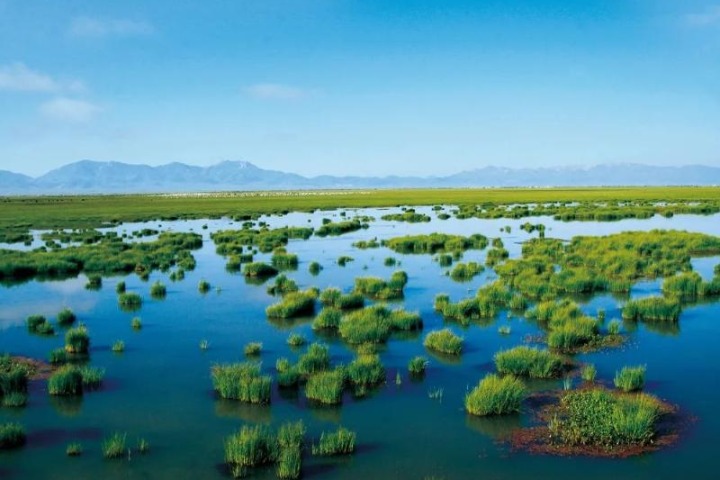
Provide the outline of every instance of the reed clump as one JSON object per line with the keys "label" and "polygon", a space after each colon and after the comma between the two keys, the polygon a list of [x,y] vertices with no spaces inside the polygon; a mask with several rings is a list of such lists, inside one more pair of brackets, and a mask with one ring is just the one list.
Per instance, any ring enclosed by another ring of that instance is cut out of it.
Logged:
{"label": "reed clump", "polygon": [[562,357],[554,353],[548,351],[526,346],[519,346],[514,348],[497,353],[494,357],[497,370],[502,374],[508,374],[520,377],[541,378],[552,378],[557,377],[561,374],[565,367],[565,363]]}
{"label": "reed clump", "polygon": [[624,392],[641,391],[645,383],[645,377],[646,367],[641,365],[642,366],[626,366],[616,373],[614,380],[615,387]]}
{"label": "reed clump", "polygon": [[240,363],[216,365],[211,368],[211,376],[214,389],[221,398],[237,400],[243,402],[257,404],[268,404],[270,401],[271,377],[262,375],[259,364],[250,362],[244,362]]}
{"label": "reed clump", "polygon": [[523,383],[518,379],[510,375],[501,377],[495,374],[489,374],[481,380],[477,386],[466,395],[465,400],[465,408],[468,413],[478,416],[503,415],[519,412],[522,401],[527,396],[527,391]]}
{"label": "reed clump", "polygon": [[463,339],[455,334],[449,329],[442,329],[444,330],[432,331],[427,335],[424,341],[424,346],[430,350],[449,355],[460,355],[462,349]]}

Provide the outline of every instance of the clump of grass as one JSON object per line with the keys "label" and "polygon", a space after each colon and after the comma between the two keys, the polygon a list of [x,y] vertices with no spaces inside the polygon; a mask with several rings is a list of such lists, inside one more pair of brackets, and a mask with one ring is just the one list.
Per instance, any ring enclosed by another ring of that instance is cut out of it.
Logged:
{"label": "clump of grass", "polygon": [[597,373],[597,368],[593,364],[589,364],[582,367],[581,372],[581,376],[582,380],[588,383],[594,383]]}
{"label": "clump of grass", "polygon": [[85,286],[86,289],[91,290],[99,290],[102,286],[102,277],[99,275],[94,274],[88,276],[88,280]]}
{"label": "clump of grass", "polygon": [[1,403],[3,407],[16,408],[24,407],[27,403],[28,399],[28,393],[24,392],[15,391],[2,395],[2,403]]}
{"label": "clump of grass", "polygon": [[353,453],[355,449],[356,435],[355,433],[343,427],[339,427],[337,431],[333,432],[322,432],[318,444],[312,446],[312,454],[318,456],[323,456],[344,455]]}
{"label": "clump of grass", "polygon": [[82,383],[84,388],[91,389],[97,389],[101,384],[105,374],[105,370],[101,368],[93,367],[87,365],[78,368],[82,379]]}
{"label": "clump of grass", "polygon": [[277,462],[276,475],[279,479],[296,479],[300,478],[301,468],[301,448],[292,448],[280,449]]}
{"label": "clump of grass", "polygon": [[475,262],[470,262],[466,263],[459,263],[454,266],[450,273],[450,276],[453,280],[462,282],[463,281],[469,281],[484,270],[483,266]]}
{"label": "clump of grass", "polygon": [[266,315],[270,318],[291,318],[299,316],[310,315],[314,312],[316,295],[314,290],[299,292],[291,292],[284,296],[281,301],[266,308]]}
{"label": "clump of grass", "polygon": [[346,367],[346,372],[347,378],[354,386],[365,387],[375,385],[385,382],[386,374],[385,369],[380,360],[379,356],[375,354],[361,354]]}
{"label": "clump of grass", "polygon": [[681,307],[679,302],[676,298],[648,297],[641,299],[628,301],[624,306],[622,310],[622,315],[623,319],[629,320],[677,322],[681,312]]}
{"label": "clump of grass", "polygon": [[318,263],[318,262],[314,261],[309,264],[308,270],[311,275],[316,276],[319,274],[323,267]]}
{"label": "clump of grass", "polygon": [[656,435],[657,421],[661,413],[659,401],[654,397],[644,394],[630,396],[613,394],[603,389],[595,388],[567,392],[562,398],[560,405],[548,425],[552,438],[561,444],[599,447],[614,449],[621,445],[644,445],[652,442]]}
{"label": "clump of grass", "polygon": [[65,335],[65,349],[68,353],[77,354],[86,354],[88,351],[90,343],[90,339],[88,331],[85,326],[82,325],[68,330]]}
{"label": "clump of grass", "polygon": [[101,447],[104,459],[114,459],[123,457],[127,453],[126,442],[127,434],[116,432],[104,440]]}
{"label": "clump of grass", "polygon": [[313,330],[336,329],[339,327],[343,314],[340,310],[333,308],[324,308],[313,321],[312,326]]}
{"label": "clump of grass", "polygon": [[80,370],[76,367],[68,365],[60,368],[51,375],[48,380],[48,390],[50,395],[63,396],[68,396],[81,395],[83,392],[83,378]]}
{"label": "clump of grass", "polygon": [[83,453],[83,449],[82,445],[78,442],[73,442],[69,444],[68,444],[66,448],[66,455],[69,456],[79,456]]}
{"label": "clump of grass", "polygon": [[261,262],[254,262],[246,264],[243,270],[243,275],[247,277],[260,278],[266,278],[274,276],[278,274],[278,269],[271,265]]}
{"label": "clump of grass", "polygon": [[144,438],[139,438],[137,444],[137,449],[139,453],[143,454],[147,454],[150,450],[150,445],[148,441]]}
{"label": "clump of grass", "polygon": [[507,325],[503,325],[498,328],[498,332],[502,335],[510,335],[511,331],[511,327]]}
{"label": "clump of grass", "polygon": [[399,310],[390,310],[382,305],[374,305],[345,315],[342,319],[338,328],[341,336],[347,342],[352,344],[375,343],[384,343],[393,331],[403,331],[418,330],[422,328],[422,321],[418,314]]}
{"label": "clump of grass", "polygon": [[644,366],[633,366],[635,367],[626,366],[616,373],[614,380],[614,384],[616,387],[624,392],[638,391],[644,388],[646,367]]}
{"label": "clump of grass", "polygon": [[167,288],[163,283],[158,280],[152,284],[150,289],[150,293],[153,298],[160,299],[165,298],[167,294]]}
{"label": "clump of grass", "polygon": [[349,256],[340,256],[337,260],[337,264],[342,267],[346,266],[347,264],[348,263],[354,261],[354,258]]}
{"label": "clump of grass", "polygon": [[204,339],[199,342],[199,347],[201,351],[205,351],[209,349],[209,341],[205,339]]}
{"label": "clump of grass", "polygon": [[259,364],[247,362],[232,364],[218,365],[212,366],[211,373],[213,387],[218,393],[221,398],[238,400],[247,403],[262,404],[266,404],[270,402],[270,397],[271,377],[261,375]]}
{"label": "clump of grass", "polygon": [[57,316],[57,321],[58,325],[65,327],[72,325],[76,320],[77,317],[71,309],[66,307],[59,312]]}
{"label": "clump of grass", "polygon": [[24,428],[19,423],[5,423],[0,425],[0,450],[3,450],[17,448],[23,445],[26,441],[26,436]]}
{"label": "clump of grass", "polygon": [[277,441],[275,436],[269,428],[261,425],[252,426],[244,425],[238,432],[228,437],[224,442],[225,456],[225,461],[231,469],[235,477],[244,476],[247,468],[273,463],[277,456]]}
{"label": "clump of grass", "polygon": [[392,238],[382,243],[389,248],[399,253],[414,254],[422,254],[426,253],[433,254],[440,252],[464,251],[470,249],[477,249],[481,250],[487,246],[488,242],[487,238],[479,234],[475,234],[468,237],[438,233],[434,233],[426,235],[418,235]]}
{"label": "clump of grass", "polygon": [[324,404],[332,405],[341,403],[346,376],[344,369],[339,368],[329,371],[321,371],[310,376],[305,387],[305,394],[308,399]]}
{"label": "clump of grass", "polygon": [[403,271],[397,271],[392,274],[390,280],[386,281],[376,277],[360,277],[355,279],[355,284],[354,291],[373,299],[386,300],[401,299],[404,295],[404,288],[407,284],[408,278],[407,274]]}
{"label": "clump of grass", "polygon": [[617,335],[620,333],[621,323],[619,320],[615,319],[608,324],[608,334],[611,335]]}
{"label": "clump of grass", "polygon": [[394,266],[397,264],[397,260],[393,257],[386,257],[384,260],[384,265],[388,267]]}
{"label": "clump of grass", "polygon": [[117,294],[121,294],[126,292],[126,282],[124,281],[118,281],[118,283],[116,285],[115,290]]}
{"label": "clump of grass", "polygon": [[275,278],[275,283],[267,287],[267,292],[271,295],[284,295],[293,292],[297,292],[299,289],[296,282],[294,280],[290,279],[283,274],[281,274]]}
{"label": "clump of grass", "polygon": [[424,346],[430,350],[449,355],[461,355],[463,339],[455,334],[449,329],[444,329],[437,331],[433,331],[428,334],[424,341]]}
{"label": "clump of grass", "polygon": [[419,377],[425,374],[426,369],[429,362],[425,357],[421,356],[415,356],[409,361],[408,366],[408,370],[411,375]]}
{"label": "clump of grass", "polygon": [[68,352],[63,348],[58,348],[51,351],[48,358],[50,364],[55,365],[60,365],[69,362]]}
{"label": "clump of grass", "polygon": [[272,266],[279,270],[292,270],[297,269],[298,263],[298,256],[294,254],[289,253],[283,248],[276,248],[271,258],[271,262]]}
{"label": "clump of grass", "polygon": [[198,284],[198,290],[201,294],[205,294],[210,291],[211,287],[211,285],[209,282],[205,280],[201,280]]}
{"label": "clump of grass", "polygon": [[564,368],[564,361],[559,355],[545,350],[541,350],[525,346],[519,346],[508,350],[502,351],[496,354],[494,358],[496,367],[501,374],[510,374],[521,377],[542,378],[551,378],[559,376],[562,372]]}
{"label": "clump of grass", "polygon": [[453,261],[453,256],[449,254],[445,253],[444,253],[437,255],[436,259],[438,263],[441,267],[448,267],[452,265]]}
{"label": "clump of grass", "polygon": [[299,357],[297,365],[298,373],[302,375],[309,375],[329,369],[330,361],[329,346],[319,343],[314,343],[309,346],[307,351]]}
{"label": "clump of grass", "polygon": [[503,415],[518,412],[521,404],[526,395],[527,391],[523,383],[515,377],[509,375],[502,377],[495,374],[488,374],[473,390],[466,395],[465,400],[465,408],[470,414],[478,416],[499,415]]}
{"label": "clump of grass", "polygon": [[246,344],[244,348],[244,354],[247,356],[256,356],[260,355],[262,348],[262,343],[258,342],[251,342],[247,344]]}
{"label": "clump of grass", "polygon": [[288,337],[287,342],[287,344],[291,346],[292,347],[298,347],[303,345],[307,342],[306,341],[305,337],[299,334],[295,333],[291,333]]}
{"label": "clump of grass", "polygon": [[27,326],[29,332],[38,334],[43,335],[50,335],[54,334],[54,329],[51,323],[42,315],[32,315],[27,318],[26,322]]}
{"label": "clump of grass", "polygon": [[134,317],[131,321],[131,326],[134,330],[138,330],[142,329],[142,321],[140,317]]}
{"label": "clump of grass", "polygon": [[140,308],[142,304],[142,297],[138,294],[134,292],[127,292],[119,295],[118,298],[118,302],[121,308],[128,310],[136,310]]}
{"label": "clump of grass", "polygon": [[343,294],[339,289],[331,287],[321,291],[319,298],[320,302],[325,306],[332,307],[341,310],[345,310],[361,308],[364,306],[364,299],[362,295],[358,293]]}
{"label": "clump of grass", "polygon": [[112,352],[117,353],[123,353],[125,350],[125,345],[124,341],[120,340],[116,340],[113,344],[111,348]]}

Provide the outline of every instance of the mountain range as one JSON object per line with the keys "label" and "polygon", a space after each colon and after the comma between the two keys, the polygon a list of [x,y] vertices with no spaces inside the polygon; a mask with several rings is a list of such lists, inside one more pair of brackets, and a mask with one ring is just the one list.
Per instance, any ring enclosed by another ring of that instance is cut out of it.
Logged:
{"label": "mountain range", "polygon": [[673,167],[636,164],[605,164],[588,167],[509,168],[489,166],[448,175],[428,177],[410,176],[367,177],[361,176],[327,176],[306,177],[296,174],[264,169],[244,161],[224,161],[208,167],[194,166],[182,163],[172,163],[159,166],[83,160],[60,167],[36,178],[0,169],[0,195],[147,193],[261,190],[381,188],[404,188],[421,187],[444,188],[477,187],[624,186],[692,185],[720,185],[720,167],[690,165]]}

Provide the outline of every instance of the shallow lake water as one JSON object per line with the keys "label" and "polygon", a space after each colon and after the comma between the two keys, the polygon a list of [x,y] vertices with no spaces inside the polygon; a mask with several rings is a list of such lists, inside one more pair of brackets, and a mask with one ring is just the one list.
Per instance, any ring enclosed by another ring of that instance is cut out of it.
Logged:
{"label": "shallow lake water", "polygon": [[[404,300],[391,305],[419,312],[424,322],[423,333],[390,340],[380,353],[387,372],[387,383],[362,400],[346,394],[342,406],[322,408],[308,405],[301,390],[293,396],[274,387],[270,406],[255,406],[217,399],[212,390],[209,369],[214,363],[244,361],[243,346],[250,341],[263,342],[262,369],[272,375],[278,357],[296,358],[305,348],[293,349],[285,343],[291,331],[330,345],[333,364],[349,363],[355,354],[338,338],[314,333],[309,318],[277,322],[266,319],[265,308],[276,301],[262,285],[249,284],[242,275],[229,273],[208,235],[215,230],[241,227],[226,219],[128,224],[116,228],[120,232],[146,228],[200,232],[206,240],[202,249],[194,252],[198,267],[179,282],[171,282],[166,274],[154,271],[146,282],[134,275],[104,278],[101,291],[85,290],[85,276],[61,281],[36,281],[0,288],[0,351],[42,359],[63,344],[63,335],[44,337],[29,335],[24,323],[27,315],[41,313],[52,319],[63,306],[71,307],[91,332],[91,365],[107,369],[103,388],[76,399],[50,398],[44,381],[31,381],[29,406],[19,409],[0,408],[0,422],[17,421],[25,426],[29,438],[25,448],[0,453],[0,479],[128,479],[229,478],[223,463],[223,439],[246,423],[279,424],[288,420],[304,419],[310,439],[341,424],[357,432],[357,453],[346,458],[303,457],[303,478],[332,479],[404,478],[471,479],[570,478],[712,478],[720,419],[714,410],[720,402],[720,356],[717,352],[720,302],[685,307],[677,329],[663,331],[642,325],[624,331],[629,337],[625,346],[577,356],[578,361],[595,363],[600,381],[611,382],[616,370],[625,365],[647,364],[647,391],[675,404],[695,419],[677,444],[659,452],[628,459],[561,458],[512,451],[501,438],[515,427],[529,424],[531,412],[500,418],[480,419],[464,413],[463,397],[486,373],[494,370],[492,356],[499,350],[522,344],[525,336],[541,332],[533,323],[501,312],[495,320],[465,328],[445,322],[432,308],[436,293],[448,293],[453,301],[472,296],[478,287],[495,278],[491,268],[467,283],[453,282],[430,255],[401,255],[384,248],[358,250],[350,245],[357,240],[434,232],[501,237],[512,258],[520,255],[521,242],[533,237],[519,228],[525,222],[546,224],[548,237],[568,239],[576,235],[605,235],[628,230],[675,229],[720,235],[720,215],[660,217],[605,223],[586,222],[560,223],[544,217],[516,220],[438,220],[429,209],[417,209],[434,217],[430,223],[410,224],[382,221],[379,216],[399,209],[348,210],[347,219],[359,214],[376,217],[370,228],[339,236],[290,241],[287,250],[300,256],[299,269],[287,273],[302,288],[335,286],[349,291],[355,277],[371,275],[387,278],[396,269],[406,270],[409,277]],[[430,355],[421,344],[426,332],[446,326],[465,338],[464,352],[457,361]],[[101,440],[115,431],[126,432],[130,447],[142,436],[152,447],[148,455],[133,454],[129,460],[103,460],[100,449]],[[320,226],[323,218],[342,219],[337,211],[261,218],[272,226]],[[624,298],[602,295],[579,299],[584,311],[594,315],[601,307],[607,311],[607,319],[619,318]],[[114,286],[121,280],[144,298],[139,312],[120,311]],[[406,373],[409,358],[425,354],[431,361],[424,379],[413,382]],[[632,298],[660,293],[661,280],[637,282],[631,293]],[[708,279],[720,258],[693,259],[694,268]],[[148,290],[156,279],[169,287],[165,300],[152,300]],[[65,446],[74,440],[84,444],[84,454],[77,458],[66,457]],[[530,383],[535,390],[562,388],[562,380]],[[486,251],[467,251],[462,261],[483,261]],[[253,470],[252,478],[275,478],[274,468]],[[307,273],[310,261],[317,261],[325,267],[317,277]],[[110,349],[115,340],[125,340],[126,352],[116,355]],[[197,284],[203,278],[214,287],[205,295],[198,293]],[[129,323],[134,316],[142,317],[143,329],[134,332]],[[341,254],[355,258],[343,268],[335,262]],[[401,263],[396,267],[384,267],[383,260],[391,255]],[[503,337],[497,332],[500,325],[510,325],[512,334]],[[427,393],[442,388],[442,399],[431,399]],[[207,352],[199,349],[201,339],[210,342]],[[269,254],[258,254],[256,260],[269,260]],[[499,231],[508,224],[512,233]],[[403,380],[396,386],[397,371]]]}

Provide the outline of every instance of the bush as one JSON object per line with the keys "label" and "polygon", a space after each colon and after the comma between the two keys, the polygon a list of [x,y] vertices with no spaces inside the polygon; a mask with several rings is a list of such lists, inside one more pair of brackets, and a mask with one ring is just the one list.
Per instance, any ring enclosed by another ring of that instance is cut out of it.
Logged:
{"label": "bush", "polygon": [[312,261],[309,265],[308,269],[310,274],[314,276],[318,275],[322,269],[323,268],[318,262]]}
{"label": "bush", "polygon": [[262,404],[266,404],[270,402],[271,377],[261,375],[259,364],[247,362],[232,364],[216,365],[211,368],[211,375],[213,384],[213,388],[217,391],[221,398],[238,400],[247,403]]}
{"label": "bush", "polygon": [[210,291],[211,287],[210,283],[205,280],[201,280],[198,284],[198,290],[201,294],[205,294]]}
{"label": "bush", "polygon": [[341,367],[331,371],[323,371],[316,373],[309,377],[305,389],[306,397],[317,402],[325,404],[340,404],[342,400],[342,395],[345,382],[345,372]]}
{"label": "bush", "polygon": [[424,346],[429,349],[438,352],[450,355],[460,355],[462,348],[463,339],[455,334],[449,329],[444,329],[442,330],[430,332],[424,340]]}
{"label": "bush", "polygon": [[22,446],[26,440],[26,435],[23,427],[17,423],[5,423],[0,425],[0,450],[13,449]]}
{"label": "bush", "polygon": [[356,437],[355,433],[340,426],[336,432],[322,432],[318,444],[312,446],[312,454],[319,456],[326,456],[350,454],[354,452],[355,448]]}
{"label": "bush", "polygon": [[619,389],[625,392],[628,392],[642,390],[644,383],[646,367],[644,366],[640,366],[630,367],[626,366],[616,373],[614,380],[614,385]]}
{"label": "bush", "polygon": [[547,351],[525,346],[519,346],[512,349],[503,351],[496,354],[494,358],[496,367],[501,374],[510,374],[521,377],[542,378],[551,378],[559,376],[564,368],[563,358],[556,354]]}
{"label": "bush", "polygon": [[597,374],[596,366],[589,364],[583,367],[581,371],[581,377],[585,382],[592,383],[594,382]]}
{"label": "bush", "polygon": [[494,374],[488,374],[465,398],[465,408],[471,414],[479,416],[496,415],[503,415],[518,412],[521,404],[526,395],[526,389],[523,383],[519,380],[512,376],[500,377]]}

